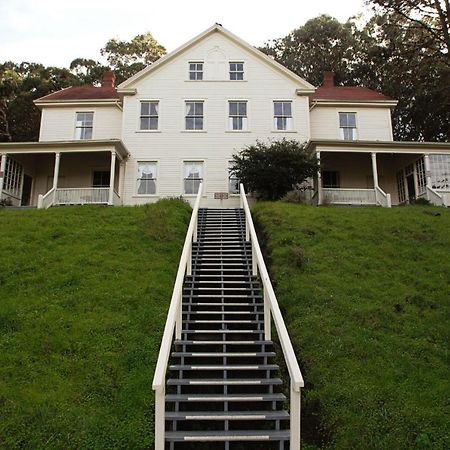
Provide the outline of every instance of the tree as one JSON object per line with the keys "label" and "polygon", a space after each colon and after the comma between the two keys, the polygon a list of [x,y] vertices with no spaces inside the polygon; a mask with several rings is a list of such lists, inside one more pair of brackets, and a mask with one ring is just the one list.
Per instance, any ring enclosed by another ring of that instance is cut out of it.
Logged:
{"label": "tree", "polygon": [[[335,79],[338,84],[364,86],[381,92],[400,101],[393,115],[394,139],[399,140],[418,140],[445,141],[450,139],[450,61],[445,38],[445,23],[448,27],[448,0],[373,0],[372,4],[377,4],[375,13],[366,24],[358,24],[353,19],[343,24],[328,16],[321,16],[311,20],[285,37],[267,43],[262,50],[273,56],[281,63],[316,86],[321,84],[323,71],[328,70],[336,73]],[[443,20],[437,8],[431,11],[437,2],[442,6],[445,1],[447,20]]]}
{"label": "tree", "polygon": [[135,36],[130,42],[122,41],[115,38],[109,40],[100,51],[102,55],[106,57],[111,69],[115,71],[117,79],[119,83],[130,77],[158,59],[166,53],[165,48],[156,41],[150,32]]}
{"label": "tree", "polygon": [[433,41],[443,54],[448,58],[450,51],[450,0],[367,0],[366,3],[373,6],[375,11],[382,14],[396,19],[400,19],[397,26],[413,27],[420,30],[427,36],[427,40]]}
{"label": "tree", "polygon": [[322,15],[308,21],[303,25],[282,38],[276,39],[268,42],[260,50],[272,56],[283,65],[316,86],[321,84],[324,70],[335,72],[336,80],[347,84],[354,81],[351,75],[354,67],[358,61],[358,41],[354,34],[354,24],[351,20],[344,24],[327,15]]}
{"label": "tree", "polygon": [[0,141],[33,141],[39,138],[40,111],[34,106],[34,100],[50,93],[72,85],[80,84],[80,80],[67,69],[62,69],[54,67],[45,67],[39,64],[25,62],[18,64],[11,62],[0,64]]}
{"label": "tree", "polygon": [[291,190],[298,186],[317,173],[318,163],[315,153],[306,149],[305,145],[293,140],[282,139],[268,144],[258,141],[253,145],[248,146],[233,156],[233,163],[230,172],[243,183],[247,190],[253,193],[259,198],[267,200],[278,200]]}

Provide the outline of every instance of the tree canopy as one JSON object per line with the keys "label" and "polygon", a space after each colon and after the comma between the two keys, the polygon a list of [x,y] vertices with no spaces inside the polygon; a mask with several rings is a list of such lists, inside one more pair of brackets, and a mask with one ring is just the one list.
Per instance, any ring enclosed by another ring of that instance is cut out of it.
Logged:
{"label": "tree canopy", "polygon": [[335,79],[338,84],[364,86],[382,92],[400,101],[393,115],[394,138],[398,140],[413,140],[446,141],[450,138],[450,64],[448,42],[450,13],[448,0],[366,0],[373,8],[373,16],[364,24],[358,16],[342,23],[331,17],[324,15],[310,20],[284,37],[267,42],[261,50],[272,56],[281,63],[316,86],[321,84],[323,71],[332,71],[336,73]]}
{"label": "tree canopy", "polygon": [[116,39],[110,39],[100,51],[107,59],[107,65],[91,59],[77,58],[72,61],[69,68],[46,67],[41,64],[24,62],[20,63],[8,62],[0,63],[0,141],[38,141],[40,121],[40,112],[33,103],[35,99],[67,87],[85,84],[99,85],[103,72],[110,70],[114,70],[118,84],[165,54],[165,49],[152,36],[150,32],[135,37],[129,42]]}

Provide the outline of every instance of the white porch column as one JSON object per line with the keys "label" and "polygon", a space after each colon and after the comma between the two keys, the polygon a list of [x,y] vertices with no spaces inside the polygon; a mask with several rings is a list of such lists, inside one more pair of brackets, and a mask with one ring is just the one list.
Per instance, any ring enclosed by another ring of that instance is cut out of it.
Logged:
{"label": "white porch column", "polygon": [[426,178],[426,186],[431,188],[431,170],[430,165],[429,156],[430,155],[426,154],[424,156],[424,166]]}
{"label": "white porch column", "polygon": [[2,155],[1,153],[0,166],[0,198],[1,200],[2,196],[4,180],[6,165],[6,161],[7,155],[8,154],[4,153]]}
{"label": "white porch column", "polygon": [[319,152],[317,152],[317,158],[319,165],[319,166],[317,174],[318,190],[318,205],[321,205],[323,200],[322,197],[322,186],[321,169],[321,165],[320,167],[321,161],[321,153]]}
{"label": "white porch column", "polygon": [[114,193],[115,170],[116,158],[116,153],[115,151],[111,151],[111,155],[110,176],[110,183],[109,192],[108,205],[113,205]]}
{"label": "white porch column", "polygon": [[53,189],[55,189],[56,190],[58,186],[58,182],[60,163],[60,153],[58,152],[59,153],[55,153],[55,163],[54,167],[53,184]]}
{"label": "white porch column", "polygon": [[372,165],[373,177],[374,185],[374,189],[378,188],[379,184],[378,185],[378,180],[377,161],[377,156],[375,152],[372,152],[371,155]]}

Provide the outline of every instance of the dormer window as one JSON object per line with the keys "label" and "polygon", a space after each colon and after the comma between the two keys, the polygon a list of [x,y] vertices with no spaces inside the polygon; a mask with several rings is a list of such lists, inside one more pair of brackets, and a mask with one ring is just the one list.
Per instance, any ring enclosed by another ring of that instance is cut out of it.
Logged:
{"label": "dormer window", "polygon": [[189,62],[189,80],[196,81],[203,80],[203,62]]}
{"label": "dormer window", "polygon": [[230,62],[229,64],[229,68],[230,80],[243,80],[244,78],[244,63],[242,62]]}
{"label": "dormer window", "polygon": [[339,121],[341,134],[341,138],[345,140],[357,140],[356,117],[356,113],[352,112],[339,112]]}
{"label": "dormer window", "polygon": [[76,114],[75,137],[75,139],[80,140],[85,140],[92,139],[93,133],[93,118],[94,112],[77,112]]}

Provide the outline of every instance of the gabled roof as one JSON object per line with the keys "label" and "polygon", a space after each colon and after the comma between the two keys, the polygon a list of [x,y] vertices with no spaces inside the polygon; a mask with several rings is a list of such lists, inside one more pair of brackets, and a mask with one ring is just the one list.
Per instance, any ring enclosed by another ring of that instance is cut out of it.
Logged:
{"label": "gabled roof", "polygon": [[47,95],[36,100],[35,103],[40,103],[60,101],[93,100],[119,100],[119,96],[115,87],[107,87],[103,86],[97,87],[89,85],[81,86],[69,87],[64,89]]}
{"label": "gabled roof", "polygon": [[313,96],[313,100],[349,101],[393,101],[393,99],[379,92],[363,87],[353,87],[333,86],[331,87],[319,86]]}
{"label": "gabled roof", "polygon": [[118,92],[129,93],[129,89],[134,83],[153,71],[159,68],[168,62],[175,58],[207,37],[215,33],[219,33],[225,36],[233,42],[251,53],[264,62],[291,79],[299,85],[297,91],[306,93],[314,93],[315,87],[285,67],[266,55],[262,52],[247,43],[226,29],[221,25],[217,23],[172,52],[166,55],[126,80],[118,86]]}

